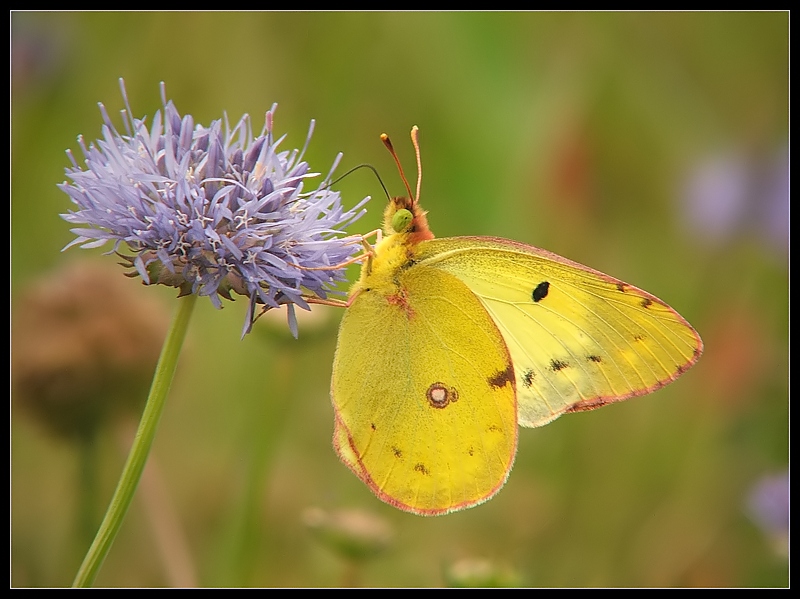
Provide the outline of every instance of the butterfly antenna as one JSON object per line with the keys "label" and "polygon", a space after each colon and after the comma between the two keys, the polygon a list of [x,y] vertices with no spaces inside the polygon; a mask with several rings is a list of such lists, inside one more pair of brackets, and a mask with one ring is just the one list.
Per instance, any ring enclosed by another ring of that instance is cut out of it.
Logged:
{"label": "butterfly antenna", "polygon": [[325,187],[329,188],[336,184],[347,176],[358,170],[362,168],[367,168],[371,170],[375,175],[379,182],[388,200],[390,197],[389,193],[376,168],[370,164],[366,163],[362,163],[350,169],[339,177],[327,184]]}
{"label": "butterfly antenna", "polygon": [[418,202],[420,195],[422,172],[421,161],[418,137],[418,127],[414,125],[411,131],[411,138],[415,151],[418,174],[416,190],[416,194],[414,198],[414,203]]}
{"label": "butterfly antenna", "polygon": [[405,186],[407,190],[408,196],[414,199],[411,193],[411,189],[405,176],[399,159],[387,134],[384,133],[380,135],[381,140],[390,152],[395,161],[399,171],[400,175]]}

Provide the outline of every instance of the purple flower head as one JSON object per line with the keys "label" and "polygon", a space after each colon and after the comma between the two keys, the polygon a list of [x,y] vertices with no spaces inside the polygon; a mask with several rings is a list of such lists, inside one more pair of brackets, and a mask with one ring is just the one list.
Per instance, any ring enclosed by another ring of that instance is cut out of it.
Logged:
{"label": "purple flower head", "polygon": [[[271,308],[287,304],[291,331],[296,335],[294,305],[310,309],[302,295],[312,294],[324,299],[334,283],[344,279],[343,269],[335,267],[360,250],[359,237],[343,237],[342,229],[363,215],[366,198],[350,210],[343,210],[339,193],[329,189],[330,178],[342,155],[338,155],[330,172],[312,192],[302,192],[305,180],[319,175],[310,171],[302,152],[278,150],[283,138],[273,139],[274,106],[267,113],[261,134],[254,137],[249,117],[245,114],[233,128],[217,119],[208,128],[195,124],[190,115],[181,116],[161,85],[163,112],[157,111],[148,130],[144,120],[133,117],[122,80],[119,80],[126,108],[121,112],[125,134],[118,133],[101,103],[103,137],[87,147],[82,137],[77,138],[85,157],[83,169],[68,150],[72,167],[65,170],[70,181],[58,186],[69,195],[77,209],[61,216],[75,227],[70,230],[78,237],[63,249],[79,244],[87,249],[113,242],[112,254],[124,243],[133,255],[123,257],[146,284],[163,284],[179,288],[180,295],[195,294],[209,297],[216,307],[221,307],[220,296],[230,300],[231,291],[250,298],[243,335],[251,330],[258,304]],[[305,146],[314,130],[312,120]]]}

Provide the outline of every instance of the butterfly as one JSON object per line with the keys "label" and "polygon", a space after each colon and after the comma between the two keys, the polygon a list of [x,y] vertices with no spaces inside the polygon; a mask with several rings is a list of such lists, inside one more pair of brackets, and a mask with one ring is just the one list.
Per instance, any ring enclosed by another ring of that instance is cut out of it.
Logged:
{"label": "butterfly", "polygon": [[657,390],[680,376],[698,360],[703,350],[701,338],[688,322],[664,302],[641,289],[547,251],[505,239],[489,237],[434,238],[418,200],[422,174],[416,126],[411,133],[417,158],[418,176],[416,194],[412,194],[387,135],[381,136],[396,161],[409,196],[391,198],[384,214],[383,235],[366,251],[358,281],[351,287],[340,327],[333,367],[331,394],[335,417],[334,447],[341,460],[384,502],[420,516],[443,514],[478,505],[495,495],[506,482],[517,451],[518,427],[543,426],[565,413],[589,410]]}

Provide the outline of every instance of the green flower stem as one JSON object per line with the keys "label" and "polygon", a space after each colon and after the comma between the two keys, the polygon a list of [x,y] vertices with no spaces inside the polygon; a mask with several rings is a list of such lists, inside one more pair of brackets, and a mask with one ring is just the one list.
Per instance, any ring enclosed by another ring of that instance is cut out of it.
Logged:
{"label": "green flower stem", "polygon": [[156,430],[175,371],[177,363],[197,296],[192,294],[180,300],[157,365],[150,391],[130,453],[107,511],[94,540],[73,582],[73,587],[86,587],[91,586],[120,528],[133,497],[149,454]]}

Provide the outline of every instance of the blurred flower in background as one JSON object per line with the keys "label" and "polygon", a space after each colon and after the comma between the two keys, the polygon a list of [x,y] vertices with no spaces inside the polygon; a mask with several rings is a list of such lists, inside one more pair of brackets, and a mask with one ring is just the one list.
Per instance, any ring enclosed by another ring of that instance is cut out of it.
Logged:
{"label": "blurred flower in background", "polygon": [[737,230],[744,220],[749,199],[749,174],[744,157],[733,154],[727,155],[722,154],[710,157],[699,164],[690,176],[687,186],[685,200],[686,215],[690,226],[696,227],[703,238],[712,242],[720,242]]}
{"label": "blurred flower in background", "polygon": [[470,588],[481,587],[486,588],[517,587],[521,585],[521,579],[517,572],[507,567],[501,566],[487,559],[475,558],[464,558],[453,563],[445,571],[446,586],[460,588]]}
{"label": "blurred flower in background", "polygon": [[70,34],[66,29],[31,18],[26,13],[17,13],[12,16],[13,22],[13,31],[11,53],[14,87],[18,92],[20,88],[27,90],[47,81],[63,72],[68,53]]}
{"label": "blurred flower in background", "polygon": [[[195,124],[190,114],[182,117],[162,89],[163,114],[157,111],[149,131],[143,119],[134,119],[123,84],[120,80],[125,107],[122,113],[125,134],[116,131],[102,103],[103,137],[87,147],[80,136],[79,143],[85,157],[85,171],[68,151],[73,166],[66,171],[70,181],[59,185],[79,209],[62,215],[77,238],[67,246],[98,247],[113,241],[113,253],[124,243],[135,254],[125,259],[146,284],[161,284],[180,288],[180,296],[194,293],[209,297],[216,307],[233,292],[250,298],[243,334],[251,330],[257,303],[272,308],[287,304],[290,328],[297,335],[293,304],[309,309],[302,295],[305,290],[325,299],[332,283],[344,280],[344,271],[336,267],[362,248],[353,238],[340,238],[341,229],[361,216],[366,199],[350,210],[343,210],[339,193],[329,189],[330,177],[342,155],[338,156],[328,176],[311,193],[302,193],[304,180],[317,176],[302,159],[305,151],[278,151],[283,138],[273,139],[274,106],[267,114],[261,134],[254,137],[247,114],[233,128],[216,120],[208,128]],[[306,146],[314,129],[312,120]]]}
{"label": "blurred flower in background", "polygon": [[759,479],[751,489],[746,500],[746,509],[748,514],[766,536],[770,545],[779,557],[788,558],[789,550],[789,471],[782,473],[766,475]]}
{"label": "blurred flower in background", "polygon": [[307,528],[314,534],[318,541],[346,562],[346,568],[342,578],[341,586],[351,587],[359,586],[360,568],[369,560],[385,552],[390,546],[394,538],[394,531],[385,519],[363,509],[345,509],[328,511],[312,506],[303,512],[303,521]]}
{"label": "blurred flower in background", "polygon": [[308,508],[303,515],[303,520],[305,524],[321,541],[325,545],[341,556],[355,560],[365,560],[380,554],[388,548],[394,536],[392,529],[386,520],[365,510],[345,509],[328,512],[319,508]]}
{"label": "blurred flower in background", "polygon": [[687,227],[705,242],[711,245],[721,245],[730,238],[747,231],[753,231],[768,245],[784,256],[788,251],[789,215],[788,155],[785,150],[777,151],[760,160],[750,158],[746,153],[733,150],[710,155],[696,164],[688,176],[683,195],[683,215]]}
{"label": "blurred flower in background", "polygon": [[121,412],[134,413],[143,405],[167,327],[167,316],[160,303],[141,294],[114,269],[90,262],[77,262],[34,282],[14,300],[12,327],[12,396],[15,406],[33,415],[51,431],[60,436],[90,438],[108,419]]}

